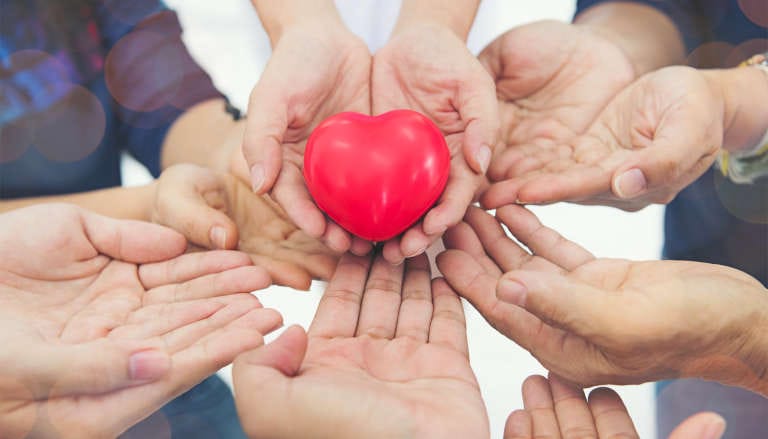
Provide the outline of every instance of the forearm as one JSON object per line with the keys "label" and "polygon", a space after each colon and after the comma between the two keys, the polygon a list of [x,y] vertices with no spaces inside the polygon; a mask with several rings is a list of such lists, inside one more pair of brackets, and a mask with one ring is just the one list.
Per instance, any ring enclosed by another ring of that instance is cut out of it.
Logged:
{"label": "forearm", "polygon": [[165,138],[163,145],[161,162],[163,170],[175,164],[184,163],[196,164],[220,171],[227,171],[233,148],[240,148],[246,121],[235,121],[225,110],[225,101],[221,98],[201,103],[191,108],[175,121]]}
{"label": "forearm", "polygon": [[756,68],[736,68],[721,70],[708,70],[703,72],[712,85],[722,95],[724,104],[724,131],[723,148],[733,152],[752,149],[762,140],[768,128],[768,74]]}
{"label": "forearm", "polygon": [[461,0],[455,1],[433,0],[403,0],[400,13],[396,29],[417,22],[429,22],[445,26],[449,28],[459,36],[462,40],[466,40],[475,18],[480,2],[479,0]]}
{"label": "forearm", "polygon": [[672,20],[663,13],[653,7],[631,2],[613,2],[609,1],[587,9],[574,18],[574,24],[588,28],[608,38],[619,46],[627,56],[634,68],[636,77],[665,66],[682,63],[685,55],[685,49],[681,34]]}
{"label": "forearm", "polygon": [[43,203],[65,203],[74,204],[85,209],[110,217],[122,219],[149,220],[151,207],[155,196],[155,184],[153,183],[144,186],[134,187],[119,187],[82,193],[52,196],[25,198],[0,201],[0,213]]}
{"label": "forearm", "polygon": [[256,9],[263,26],[270,39],[273,48],[276,45],[285,29],[305,21],[322,20],[328,18],[341,21],[341,20],[333,0],[251,0]]}

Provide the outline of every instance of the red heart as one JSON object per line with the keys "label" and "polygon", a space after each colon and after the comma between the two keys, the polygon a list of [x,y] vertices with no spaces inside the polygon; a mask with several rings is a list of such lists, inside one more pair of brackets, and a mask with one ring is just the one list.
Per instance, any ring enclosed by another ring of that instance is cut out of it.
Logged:
{"label": "red heart", "polygon": [[425,116],[411,110],[396,110],[375,117],[349,112],[337,114],[323,121],[312,133],[306,147],[303,172],[310,192],[318,206],[334,221],[355,235],[374,242],[385,241],[398,235],[416,222],[439,198],[447,182],[450,164],[450,156],[445,139],[439,129]]}

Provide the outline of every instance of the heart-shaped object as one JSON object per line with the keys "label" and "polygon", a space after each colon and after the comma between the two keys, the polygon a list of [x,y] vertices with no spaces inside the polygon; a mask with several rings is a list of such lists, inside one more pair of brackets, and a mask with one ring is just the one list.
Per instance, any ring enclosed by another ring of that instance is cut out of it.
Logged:
{"label": "heart-shaped object", "polygon": [[349,112],[337,114],[323,121],[314,131],[308,140],[304,160],[304,174],[308,188],[316,203],[331,219],[353,234],[370,241],[379,242],[393,238],[418,221],[439,198],[447,182],[450,166],[450,155],[445,139],[437,126],[420,113],[408,110],[396,110],[375,117]]}

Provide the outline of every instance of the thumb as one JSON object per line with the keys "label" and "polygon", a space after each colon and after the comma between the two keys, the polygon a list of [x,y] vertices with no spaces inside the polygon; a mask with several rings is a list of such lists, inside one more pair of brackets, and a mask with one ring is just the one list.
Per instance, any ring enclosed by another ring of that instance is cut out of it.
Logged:
{"label": "thumb", "polygon": [[283,97],[259,83],[255,87],[250,99],[249,108],[249,116],[246,122],[246,130],[244,135],[242,151],[250,173],[251,184],[254,191],[259,194],[263,194],[271,190],[276,181],[282,167],[282,145],[288,126],[288,110]]}
{"label": "thumb", "polygon": [[121,345],[113,342],[100,341],[76,345],[60,345],[46,350],[38,350],[27,366],[26,373],[34,384],[35,392],[40,398],[66,397],[101,394],[155,381],[166,375],[171,369],[172,360],[168,353],[159,349],[129,343]]}
{"label": "thumb", "polygon": [[[630,160],[615,170],[612,179],[612,191],[618,198],[631,199],[640,196],[647,192],[663,188],[670,188],[676,191],[688,185],[706,171],[714,160],[719,147],[717,134],[709,133],[710,128],[701,129],[711,124],[703,122],[693,116],[685,119],[685,114],[673,114],[665,117],[663,124],[656,130],[653,141],[648,147],[635,150]],[[672,199],[662,201],[669,203]],[[718,139],[722,139],[721,133]]]}
{"label": "thumb", "polygon": [[191,171],[182,178],[173,177],[165,180],[161,177],[153,220],[177,231],[194,244],[209,249],[234,249],[238,241],[238,229],[234,222],[223,212],[211,206],[213,205],[227,205],[229,189],[222,175],[218,175],[209,170],[200,168],[193,171],[189,169],[184,171]]}
{"label": "thumb", "polygon": [[720,439],[724,434],[726,427],[726,421],[719,414],[708,412],[693,415],[684,421],[670,434],[669,439]]}
{"label": "thumb", "polygon": [[513,271],[504,274],[497,284],[496,295],[500,301],[520,306],[541,320],[551,325],[587,338],[599,331],[599,325],[612,315],[620,315],[620,313],[604,315],[610,308],[607,304],[608,296],[602,291],[589,285],[561,274],[535,271]]}
{"label": "thumb", "polygon": [[291,377],[297,374],[303,361],[308,342],[307,335],[301,326],[295,325],[288,328],[273,342],[250,352],[242,354],[237,360],[243,369],[252,366],[259,366],[271,369],[286,377]]}
{"label": "thumb", "polygon": [[464,131],[463,150],[465,160],[476,173],[483,174],[487,172],[494,149],[498,140],[499,126],[498,102],[496,97],[494,81],[484,69],[478,67],[478,71],[471,82],[464,84],[460,96],[458,109],[462,120],[466,122]]}

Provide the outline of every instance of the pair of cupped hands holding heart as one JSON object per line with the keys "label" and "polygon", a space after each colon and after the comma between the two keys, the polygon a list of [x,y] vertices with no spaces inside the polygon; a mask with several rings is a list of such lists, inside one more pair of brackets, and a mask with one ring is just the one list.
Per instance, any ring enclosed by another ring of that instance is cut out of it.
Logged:
{"label": "pair of cupped hands holding heart", "polygon": [[305,23],[301,26],[286,28],[273,42],[273,54],[251,96],[243,151],[256,193],[269,193],[298,227],[312,237],[321,238],[333,251],[367,254],[374,243],[383,242],[383,256],[393,264],[422,253],[451,226],[459,223],[483,183],[498,136],[499,120],[494,81],[458,34],[442,26],[423,23],[400,26],[385,47],[372,55],[364,42],[344,28],[312,29],[318,23]]}

